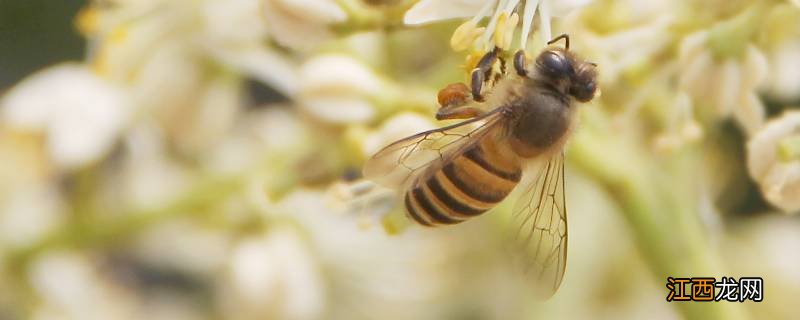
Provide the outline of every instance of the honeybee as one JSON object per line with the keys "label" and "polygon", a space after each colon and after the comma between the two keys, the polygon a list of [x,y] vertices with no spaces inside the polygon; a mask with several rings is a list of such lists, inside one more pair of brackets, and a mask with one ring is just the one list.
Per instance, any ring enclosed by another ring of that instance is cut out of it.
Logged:
{"label": "honeybee", "polygon": [[[515,237],[525,253],[524,267],[537,278],[539,286],[548,297],[560,287],[566,265],[567,243],[567,225],[564,186],[564,146],[573,129],[576,113],[575,102],[587,102],[593,99],[597,90],[596,64],[583,60],[569,50],[569,37],[565,34],[552,39],[531,65],[523,49],[513,55],[513,73],[506,71],[503,53],[496,49],[486,54],[471,73],[471,86],[458,82],[438,92],[440,107],[436,119],[467,119],[460,123],[416,134],[388,145],[366,162],[364,176],[382,185],[403,191],[403,200],[408,217],[420,225],[432,227],[459,223],[481,214],[494,207],[516,188],[521,192],[513,213],[519,227]],[[565,40],[564,48],[553,45],[560,40]]]}

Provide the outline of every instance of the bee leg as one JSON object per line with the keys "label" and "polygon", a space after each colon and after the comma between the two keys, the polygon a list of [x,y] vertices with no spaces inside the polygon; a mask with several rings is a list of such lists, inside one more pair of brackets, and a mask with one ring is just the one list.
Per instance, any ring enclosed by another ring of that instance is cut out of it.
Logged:
{"label": "bee leg", "polygon": [[490,78],[492,67],[497,59],[499,49],[495,47],[495,49],[485,54],[478,63],[476,68],[472,70],[471,77],[471,90],[474,101],[484,101],[481,92],[484,82]]}
{"label": "bee leg", "polygon": [[479,68],[475,68],[472,72],[471,81],[471,91],[474,101],[484,101],[482,94],[481,96],[481,91],[483,86],[484,78],[484,74]]}
{"label": "bee leg", "polygon": [[438,100],[441,107],[436,114],[436,120],[453,119],[466,119],[478,116],[484,113],[483,111],[477,108],[468,105],[470,101],[470,89],[463,83],[453,83],[438,92]]}
{"label": "bee leg", "polygon": [[513,64],[516,71],[519,76],[526,76],[528,72],[526,68],[526,55],[524,50],[521,49],[515,53],[513,60]]}
{"label": "bee leg", "polygon": [[476,117],[484,114],[484,111],[475,107],[471,106],[449,106],[440,108],[436,114],[436,120],[455,119],[468,119]]}

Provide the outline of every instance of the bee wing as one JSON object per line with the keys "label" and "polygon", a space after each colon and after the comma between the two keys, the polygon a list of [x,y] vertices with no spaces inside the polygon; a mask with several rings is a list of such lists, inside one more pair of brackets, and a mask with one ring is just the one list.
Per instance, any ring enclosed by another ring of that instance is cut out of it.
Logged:
{"label": "bee wing", "polygon": [[413,181],[412,177],[418,175],[431,165],[444,163],[447,158],[457,154],[466,145],[471,141],[475,141],[487,133],[500,122],[501,108],[497,108],[483,115],[452,125],[419,133],[392,143],[381,150],[368,160],[364,168],[364,177],[386,187],[398,189]]}
{"label": "bee wing", "polygon": [[535,279],[536,293],[543,298],[549,298],[559,288],[565,272],[567,253],[567,223],[564,186],[564,156],[563,151],[551,157],[546,163],[539,162],[536,166],[526,168],[529,179],[521,186],[523,191],[513,209],[513,219],[517,227],[514,244],[517,262],[527,276],[531,276]]}

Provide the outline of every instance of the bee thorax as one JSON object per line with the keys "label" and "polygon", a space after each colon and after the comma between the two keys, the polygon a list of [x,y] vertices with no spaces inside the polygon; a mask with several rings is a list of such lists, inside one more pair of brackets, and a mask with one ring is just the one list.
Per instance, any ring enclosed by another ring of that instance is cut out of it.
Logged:
{"label": "bee thorax", "polygon": [[569,131],[571,120],[572,111],[569,105],[569,99],[565,98],[563,94],[550,90],[537,90],[521,96],[510,106],[516,115],[516,119],[510,126],[511,145],[514,152],[520,156],[526,158],[534,157],[551,150],[561,144]]}

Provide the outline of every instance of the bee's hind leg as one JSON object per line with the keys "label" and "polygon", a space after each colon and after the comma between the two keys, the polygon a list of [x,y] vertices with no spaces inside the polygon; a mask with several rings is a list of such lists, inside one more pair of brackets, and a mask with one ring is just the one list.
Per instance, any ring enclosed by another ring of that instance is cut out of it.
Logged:
{"label": "bee's hind leg", "polygon": [[472,70],[471,75],[471,92],[474,100],[480,102],[484,100],[481,92],[485,81],[490,79],[492,68],[498,57],[499,49],[496,49],[486,53],[479,61],[475,69]]}
{"label": "bee's hind leg", "polygon": [[436,115],[436,120],[457,119],[468,119],[472,118],[477,117],[484,114],[484,111],[478,108],[470,106],[452,106],[450,107],[444,107],[440,108]]}
{"label": "bee's hind leg", "polygon": [[438,100],[441,107],[437,112],[436,117],[437,120],[453,119],[467,119],[479,116],[483,114],[483,110],[477,108],[470,105],[471,100],[469,96],[470,94],[470,89],[463,83],[453,83],[438,92]]}

